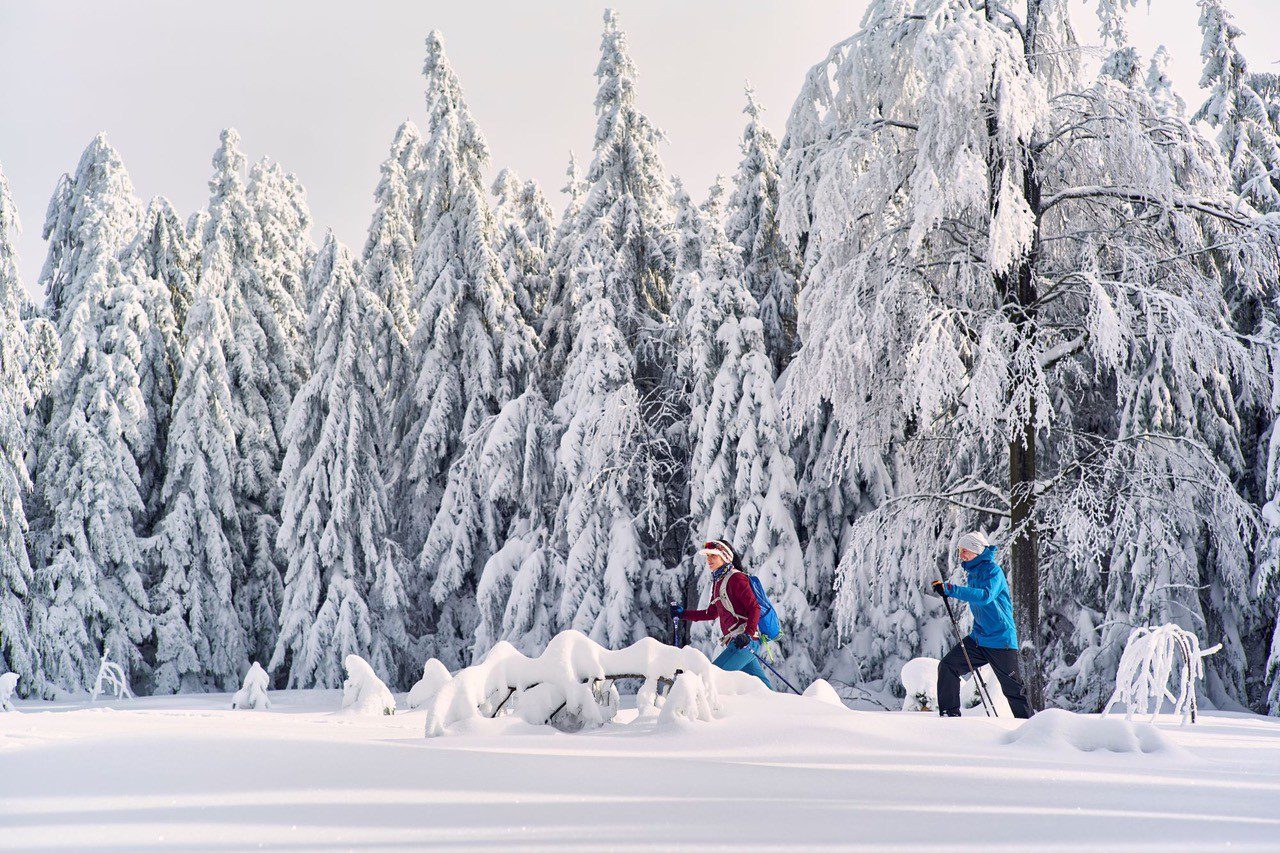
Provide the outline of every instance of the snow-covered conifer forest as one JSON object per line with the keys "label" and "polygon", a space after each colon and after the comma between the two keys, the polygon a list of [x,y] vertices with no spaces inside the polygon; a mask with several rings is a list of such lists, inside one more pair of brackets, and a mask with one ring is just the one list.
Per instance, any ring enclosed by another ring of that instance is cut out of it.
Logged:
{"label": "snow-covered conifer forest", "polygon": [[644,84],[619,17],[606,13],[596,70],[595,131],[557,194],[496,164],[439,32],[425,36],[424,110],[387,134],[386,159],[366,164],[373,211],[363,247],[315,230],[301,180],[272,159],[249,164],[235,129],[210,140],[208,204],[196,212],[137,197],[121,154],[100,134],[55,186],[42,231],[48,249],[33,305],[15,259],[16,212],[0,172],[0,673],[16,672],[19,696],[88,692],[106,656],[141,694],[235,691],[255,661],[272,687],[339,687],[350,654],[393,690],[408,690],[431,658],[458,670],[503,641],[532,656],[569,628],[615,650],[646,637],[670,640],[669,602],[706,601],[707,574],[694,555],[703,539],[727,539],[769,589],[782,621],[780,672],[805,684],[820,676],[845,690],[894,691],[904,662],[943,653],[951,642],[943,600],[923,595],[931,580],[955,574],[956,537],[973,527],[988,530],[1007,568],[1034,702],[1092,712],[1107,704],[1130,630],[1172,622],[1223,649],[1205,660],[1208,705],[1280,715],[1280,76],[1248,61],[1226,0],[1199,0],[1205,103],[1187,102],[1169,83],[1166,51],[1141,57],[1125,38],[1126,0],[1091,3],[1092,33],[1077,33],[1065,1],[873,0],[859,29],[816,60],[788,115],[769,115],[745,88],[739,157],[714,187],[687,187],[663,165],[664,132],[646,115]]}

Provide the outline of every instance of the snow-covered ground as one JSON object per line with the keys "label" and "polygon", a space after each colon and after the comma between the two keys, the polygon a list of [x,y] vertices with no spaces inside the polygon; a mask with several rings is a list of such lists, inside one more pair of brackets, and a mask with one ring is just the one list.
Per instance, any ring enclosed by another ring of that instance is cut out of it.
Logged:
{"label": "snow-covered ground", "polygon": [[361,717],[337,714],[341,691],[273,691],[270,711],[231,711],[229,694],[145,698],[96,704],[19,702],[17,713],[0,714],[0,849],[240,849],[261,845],[291,849],[397,849],[435,845],[471,848],[683,849],[936,847],[1070,849],[1280,849],[1280,720],[1236,714],[1206,714],[1195,727],[1180,728],[1168,717],[1153,731],[1117,720],[1048,715],[1015,738],[1014,720],[942,720],[930,714],[851,711],[811,699],[779,695],[722,696],[723,718],[658,728],[652,716],[634,723],[634,710],[598,731],[570,735],[510,719],[466,721],[442,738],[423,738],[424,711]]}

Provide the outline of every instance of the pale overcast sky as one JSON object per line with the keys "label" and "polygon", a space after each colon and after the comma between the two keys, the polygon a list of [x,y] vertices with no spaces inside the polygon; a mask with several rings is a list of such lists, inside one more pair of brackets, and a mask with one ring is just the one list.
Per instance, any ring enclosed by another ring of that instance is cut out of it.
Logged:
{"label": "pale overcast sky", "polygon": [[[603,8],[618,7],[640,74],[640,105],[670,137],[664,151],[667,167],[699,195],[717,174],[736,167],[744,79],[751,79],[779,135],[805,70],[857,27],[866,0],[447,0],[216,0],[0,0],[0,162],[8,176],[25,227],[19,245],[24,276],[32,290],[45,254],[40,234],[45,208],[58,174],[74,169],[83,147],[101,130],[121,152],[141,199],[166,194],[185,215],[203,204],[219,129],[238,127],[251,161],[268,154],[302,178],[320,234],[328,225],[357,251],[364,240],[379,163],[400,120],[422,117],[422,40],[438,27],[498,166],[540,180],[557,210],[569,149],[588,161],[593,128],[594,69]],[[1188,102],[1198,102],[1199,48],[1195,0],[1158,0],[1132,14],[1133,41],[1146,56],[1161,42],[1173,52],[1175,78]],[[1280,4],[1275,0],[1226,0],[1249,37],[1243,43],[1253,68],[1280,70]],[[1081,10],[1097,0],[1077,0]]]}

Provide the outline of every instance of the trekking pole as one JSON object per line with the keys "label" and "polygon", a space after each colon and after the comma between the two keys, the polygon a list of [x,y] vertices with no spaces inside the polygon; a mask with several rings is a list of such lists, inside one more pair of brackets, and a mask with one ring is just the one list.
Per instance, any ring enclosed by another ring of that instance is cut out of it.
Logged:
{"label": "trekking pole", "polygon": [[798,695],[802,695],[800,691],[793,685],[767,661],[752,650],[752,654],[767,668],[789,688]]}
{"label": "trekking pole", "polygon": [[[677,614],[672,616],[673,628],[673,644],[675,648],[681,648],[680,637],[680,618]],[[671,602],[670,606],[673,610],[677,606],[676,602]]]}
{"label": "trekking pole", "polygon": [[963,638],[960,634],[957,620],[950,604],[948,596],[942,594],[941,596],[949,616],[952,627],[969,669],[979,685],[979,698],[983,705],[985,714],[990,717],[998,717],[994,707],[994,703],[991,701],[984,681],[972,662]]}

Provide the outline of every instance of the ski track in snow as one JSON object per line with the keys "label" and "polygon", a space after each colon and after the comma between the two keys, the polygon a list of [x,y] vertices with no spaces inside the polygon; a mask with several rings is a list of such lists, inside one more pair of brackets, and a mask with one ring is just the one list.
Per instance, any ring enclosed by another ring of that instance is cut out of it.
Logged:
{"label": "ski track in snow", "polygon": [[230,694],[146,698],[97,704],[21,702],[18,713],[0,714],[0,850],[234,850],[260,846],[291,850],[448,848],[639,849],[919,848],[1016,849],[1280,849],[1280,720],[1240,714],[1208,714],[1195,727],[1179,728],[1169,716],[1157,725],[1168,747],[1150,754],[1085,752],[1056,743],[1005,744],[1015,720],[941,720],[929,714],[848,711],[793,696],[724,697],[725,718],[656,733],[652,719],[572,736],[508,720],[469,722],[444,738],[423,738],[423,711],[362,718],[338,715],[340,690],[273,691],[271,711],[230,711]]}

